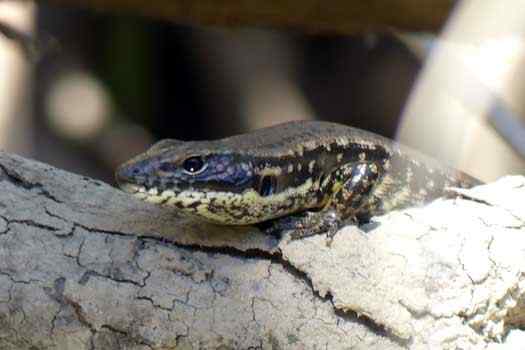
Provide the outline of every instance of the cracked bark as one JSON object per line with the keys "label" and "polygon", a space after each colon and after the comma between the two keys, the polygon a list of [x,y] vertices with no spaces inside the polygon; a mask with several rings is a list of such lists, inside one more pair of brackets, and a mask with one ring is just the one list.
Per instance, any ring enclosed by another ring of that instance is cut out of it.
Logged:
{"label": "cracked bark", "polygon": [[417,208],[376,218],[374,224],[363,228],[348,227],[337,233],[330,249],[325,244],[325,236],[316,236],[297,241],[277,240],[250,228],[217,227],[179,217],[172,212],[139,201],[101,182],[62,171],[43,164],[0,152],[0,349],[159,349],[176,348],[287,349],[341,348],[402,349],[436,348],[509,349],[524,343],[525,297],[525,206],[525,177],[510,177],[472,190],[456,192],[462,197],[437,201],[424,208]]}

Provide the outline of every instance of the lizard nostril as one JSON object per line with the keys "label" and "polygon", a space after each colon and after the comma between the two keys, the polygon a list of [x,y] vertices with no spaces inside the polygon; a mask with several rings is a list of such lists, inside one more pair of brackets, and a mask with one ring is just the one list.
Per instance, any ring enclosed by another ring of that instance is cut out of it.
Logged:
{"label": "lizard nostril", "polygon": [[116,175],[116,179],[118,183],[134,182],[134,178],[140,174],[140,170],[137,166],[129,165],[124,165],[126,166],[122,166],[117,170]]}

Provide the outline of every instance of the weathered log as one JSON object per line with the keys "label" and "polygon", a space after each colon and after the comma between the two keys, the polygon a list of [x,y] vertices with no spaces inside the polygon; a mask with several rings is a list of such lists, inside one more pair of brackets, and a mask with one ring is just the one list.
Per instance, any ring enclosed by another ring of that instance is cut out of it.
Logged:
{"label": "weathered log", "polygon": [[391,213],[362,228],[346,227],[336,235],[331,246],[327,248],[323,234],[296,241],[266,236],[253,228],[218,227],[181,217],[173,212],[140,201],[104,183],[6,153],[0,153],[0,349],[217,349],[304,349],[327,348],[403,349],[436,348],[501,349],[525,343],[525,289],[525,177],[511,177],[470,190],[456,191],[456,198],[437,201],[426,207]]}

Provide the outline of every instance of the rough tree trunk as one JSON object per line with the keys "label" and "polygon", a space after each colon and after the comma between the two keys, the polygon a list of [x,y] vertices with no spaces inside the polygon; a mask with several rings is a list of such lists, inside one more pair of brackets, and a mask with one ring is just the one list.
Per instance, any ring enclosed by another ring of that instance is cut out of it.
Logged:
{"label": "rough tree trunk", "polygon": [[0,349],[257,349],[422,349],[435,348],[490,349],[519,348],[525,341],[525,296],[525,177],[509,177],[492,184],[461,192],[462,198],[437,201],[427,207],[398,212],[377,219],[364,231],[348,226],[337,234],[330,248],[322,235],[294,241],[265,236],[256,230],[216,227],[183,219],[166,210],[139,201],[101,182],[72,174],[16,156],[0,152]]}

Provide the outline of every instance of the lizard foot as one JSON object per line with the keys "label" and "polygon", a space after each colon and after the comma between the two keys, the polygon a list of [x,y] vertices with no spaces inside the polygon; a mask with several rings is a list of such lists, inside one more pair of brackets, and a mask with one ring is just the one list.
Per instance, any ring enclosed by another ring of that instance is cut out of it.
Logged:
{"label": "lizard foot", "polygon": [[270,227],[264,230],[267,233],[274,235],[278,232],[282,238],[288,232],[290,239],[294,240],[309,237],[314,235],[327,233],[326,245],[330,246],[336,233],[349,220],[341,220],[335,211],[331,210],[325,211],[313,212],[309,211],[296,215],[284,217],[273,221]]}

